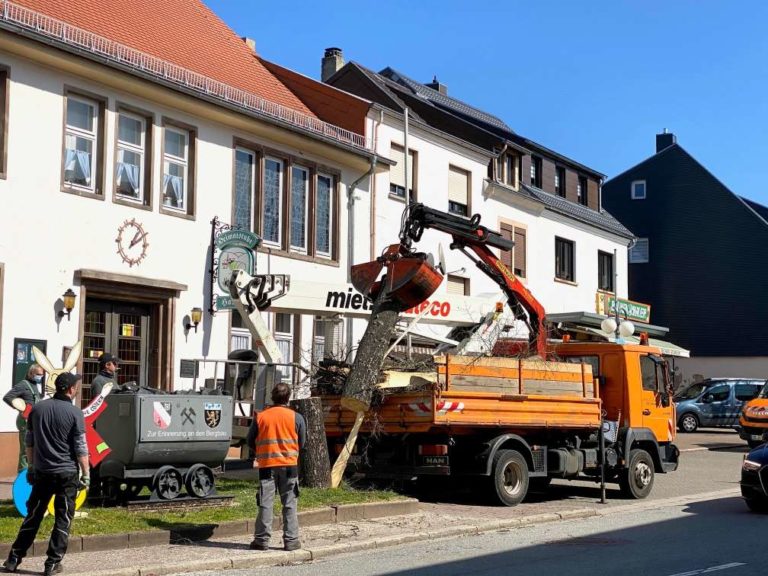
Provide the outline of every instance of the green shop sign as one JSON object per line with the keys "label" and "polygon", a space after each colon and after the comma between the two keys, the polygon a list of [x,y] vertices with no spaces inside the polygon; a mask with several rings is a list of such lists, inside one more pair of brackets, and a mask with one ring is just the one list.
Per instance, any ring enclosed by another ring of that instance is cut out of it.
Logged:
{"label": "green shop sign", "polygon": [[[619,298],[618,301],[618,313],[621,318],[646,324],[650,323],[651,305],[647,304]],[[597,313],[609,316],[616,316],[616,298],[610,294],[599,292],[597,295]]]}

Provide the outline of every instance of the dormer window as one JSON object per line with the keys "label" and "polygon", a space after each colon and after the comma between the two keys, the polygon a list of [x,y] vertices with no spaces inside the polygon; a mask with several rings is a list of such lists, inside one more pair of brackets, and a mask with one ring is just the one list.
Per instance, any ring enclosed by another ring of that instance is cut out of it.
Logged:
{"label": "dormer window", "polygon": [[496,180],[511,187],[516,188],[518,187],[520,172],[520,156],[509,152],[498,157],[497,167]]}
{"label": "dormer window", "polygon": [[542,158],[531,155],[530,174],[530,184],[541,189]]}

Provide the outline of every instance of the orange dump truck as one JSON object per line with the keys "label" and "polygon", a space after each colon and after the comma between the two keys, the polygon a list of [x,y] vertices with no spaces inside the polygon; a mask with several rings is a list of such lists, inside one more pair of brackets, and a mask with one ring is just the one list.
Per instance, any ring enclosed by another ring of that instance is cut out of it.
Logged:
{"label": "orange dump truck", "polygon": [[[411,248],[428,228],[451,235],[451,248],[462,252],[502,289],[514,318],[528,326],[528,342],[511,343],[501,352],[498,341],[492,356],[435,356],[434,368],[425,373],[387,372],[378,403],[372,404],[357,442],[362,470],[370,475],[409,478],[432,475],[475,476],[487,485],[487,493],[508,506],[523,500],[531,483],[544,486],[553,478],[591,478],[617,482],[628,497],[643,498],[651,492],[655,475],[677,469],[679,452],[674,444],[675,422],[668,365],[655,347],[583,340],[589,336],[546,323],[543,306],[502,262],[497,253],[512,250],[514,243],[480,224],[480,215],[466,218],[414,203],[405,208],[399,245],[390,246],[377,261],[352,266],[352,283],[370,298],[388,289],[387,298],[423,296],[426,284],[408,276],[409,271],[426,266],[424,256]],[[340,446],[351,429],[357,415],[342,408],[340,396],[323,396],[326,432],[332,445]],[[433,270],[422,278],[443,278]],[[387,271],[380,281],[373,282],[385,267]]]}
{"label": "orange dump truck", "polygon": [[[558,361],[499,357],[437,356],[433,373],[390,372],[382,386],[382,401],[368,412],[358,440],[359,451],[355,459],[359,470],[370,476],[411,479],[432,475],[475,476],[487,485],[488,494],[510,507],[523,500],[531,484],[543,487],[553,478],[589,478],[599,481],[602,458],[598,433],[602,422],[606,482],[617,482],[628,497],[643,498],[652,490],[655,474],[676,470],[679,452],[674,445],[674,407],[670,400],[669,370],[658,349],[640,345],[623,345],[601,342],[570,342],[551,346]],[[326,432],[332,445],[340,447],[353,425],[356,414],[341,408],[338,396],[323,396]]]}

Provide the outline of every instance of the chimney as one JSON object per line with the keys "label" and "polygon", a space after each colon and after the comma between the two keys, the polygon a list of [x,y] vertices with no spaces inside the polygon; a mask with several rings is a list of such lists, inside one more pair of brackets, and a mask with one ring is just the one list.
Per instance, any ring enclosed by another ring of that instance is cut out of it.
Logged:
{"label": "chimney", "polygon": [[439,82],[436,76],[433,76],[433,81],[425,85],[430,88],[439,92],[440,94],[447,95],[448,90],[447,86]]}
{"label": "chimney", "polygon": [[656,135],[656,153],[658,153],[672,145],[676,144],[676,138],[673,133],[669,133],[666,127],[662,133]]}
{"label": "chimney", "polygon": [[335,47],[330,47],[325,49],[324,56],[321,62],[321,81],[325,82],[344,66],[344,61],[342,49]]}
{"label": "chimney", "polygon": [[255,54],[256,54],[256,44],[254,39],[247,37],[242,37],[242,39],[251,51]]}

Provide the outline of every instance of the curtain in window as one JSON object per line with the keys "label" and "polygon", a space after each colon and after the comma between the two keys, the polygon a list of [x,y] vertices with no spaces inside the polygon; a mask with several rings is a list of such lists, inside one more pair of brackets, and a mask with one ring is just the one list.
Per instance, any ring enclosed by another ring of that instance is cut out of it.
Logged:
{"label": "curtain in window", "polygon": [[[292,340],[275,338],[279,350],[283,358],[283,363],[288,363],[292,362]],[[289,383],[291,383],[293,371],[291,366],[279,366],[278,369],[282,381]]]}
{"label": "curtain in window", "polygon": [[91,178],[91,154],[85,151],[69,149],[66,149],[65,164],[65,172],[71,172],[73,177],[66,179],[76,183],[83,183],[90,186]]}
{"label": "curtain in window", "polygon": [[254,158],[250,153],[239,150],[236,152],[235,175],[235,206],[234,225],[238,228],[251,231],[252,226],[251,210],[252,194],[253,170]]}
{"label": "curtain in window", "polygon": [[139,166],[132,164],[121,162],[117,162],[117,174],[118,186],[120,187],[124,186],[126,179],[134,197],[138,197],[139,193]]}
{"label": "curtain in window", "polygon": [[331,210],[331,182],[330,178],[324,177],[318,177],[317,186],[317,192],[316,215],[317,220],[316,229],[316,247],[318,253],[330,254],[330,232]]}
{"label": "curtain in window", "polygon": [[279,163],[269,160],[265,162],[264,187],[264,219],[263,232],[265,241],[274,242],[279,242],[280,238],[279,228],[280,222],[280,177],[281,167]]}
{"label": "curtain in window", "polygon": [[295,247],[302,248],[306,248],[306,208],[307,178],[308,174],[305,170],[295,169],[292,172],[291,187],[291,245]]}
{"label": "curtain in window", "polygon": [[164,186],[165,197],[171,201],[166,203],[174,207],[183,208],[183,182],[182,177],[165,174],[163,188]]}

